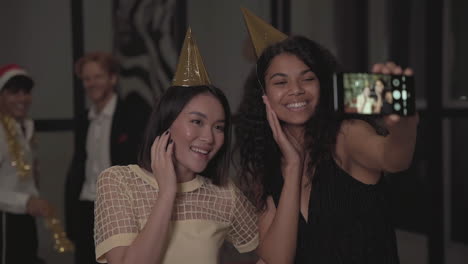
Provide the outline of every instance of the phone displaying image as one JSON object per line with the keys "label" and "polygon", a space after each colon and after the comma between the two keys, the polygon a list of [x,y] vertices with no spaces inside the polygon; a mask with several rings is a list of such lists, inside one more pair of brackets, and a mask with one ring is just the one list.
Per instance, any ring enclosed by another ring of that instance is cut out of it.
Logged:
{"label": "phone displaying image", "polygon": [[365,73],[336,73],[334,76],[334,107],[336,111],[340,111],[346,114],[363,115],[380,115],[397,114],[401,116],[405,116],[414,115],[415,111],[414,76],[392,75]]}

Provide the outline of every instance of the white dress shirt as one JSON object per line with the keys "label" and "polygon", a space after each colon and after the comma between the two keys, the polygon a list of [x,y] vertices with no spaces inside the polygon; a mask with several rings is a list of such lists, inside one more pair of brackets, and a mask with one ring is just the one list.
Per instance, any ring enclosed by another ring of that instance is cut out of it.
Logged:
{"label": "white dress shirt", "polygon": [[85,167],[85,181],[80,196],[80,200],[87,201],[94,201],[96,196],[96,185],[97,179],[100,173],[111,166],[110,153],[110,142],[112,121],[117,102],[117,97],[115,93],[99,114],[97,113],[95,107],[92,105],[88,114],[89,124],[87,135],[86,148],[87,157]]}
{"label": "white dress shirt", "polygon": [[34,172],[35,171],[33,167],[34,159],[30,143],[32,137],[34,132],[34,124],[32,120],[28,119],[23,121],[24,133],[22,129],[20,123],[16,122],[17,138],[18,142],[23,149],[25,162],[31,166],[31,176],[25,179],[20,178],[16,167],[12,166],[12,160],[13,158],[10,153],[9,146],[7,141],[5,128],[0,123],[0,211],[18,214],[22,214],[26,213],[26,205],[30,196],[38,196],[38,191],[35,185]]}

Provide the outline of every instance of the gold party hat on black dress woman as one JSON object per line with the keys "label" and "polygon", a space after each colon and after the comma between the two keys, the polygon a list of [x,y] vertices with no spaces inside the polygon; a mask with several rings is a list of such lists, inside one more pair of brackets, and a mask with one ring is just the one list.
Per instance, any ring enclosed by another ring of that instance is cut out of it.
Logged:
{"label": "gold party hat on black dress woman", "polygon": [[192,34],[190,26],[187,31],[179,59],[176,72],[173,79],[172,84],[174,86],[191,86],[210,85],[211,83],[195,40]]}
{"label": "gold party hat on black dress woman", "polygon": [[282,41],[288,37],[287,35],[281,32],[245,8],[241,8],[244,18],[253,46],[254,46],[257,58],[261,55],[265,48],[269,46],[278,42]]}

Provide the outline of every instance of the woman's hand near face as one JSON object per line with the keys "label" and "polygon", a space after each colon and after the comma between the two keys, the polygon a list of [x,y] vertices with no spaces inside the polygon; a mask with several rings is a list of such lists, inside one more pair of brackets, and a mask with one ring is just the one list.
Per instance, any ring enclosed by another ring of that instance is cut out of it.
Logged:
{"label": "woman's hand near face", "polygon": [[177,189],[177,179],[174,167],[173,159],[174,143],[172,139],[170,139],[170,132],[166,130],[161,136],[157,136],[151,148],[151,166],[153,174],[157,182],[160,189],[160,194],[169,193],[175,193]]}
{"label": "woman's hand near face", "polygon": [[[290,170],[291,174],[298,174],[300,179],[302,171],[304,157],[303,153],[302,148],[296,138],[286,131],[284,131],[281,125],[275,112],[271,107],[267,97],[263,96],[263,100],[265,104],[266,110],[267,119],[273,134],[274,139],[278,145],[282,153],[282,159],[284,170]],[[286,177],[285,173],[283,173],[283,177]]]}
{"label": "woman's hand near face", "polygon": [[263,260],[257,263],[292,263],[294,260],[297,238],[297,228],[300,210],[301,180],[303,165],[303,156],[300,144],[287,130],[283,130],[276,114],[272,109],[267,97],[263,95],[263,100],[265,104],[267,119],[273,134],[274,139],[278,145],[282,154],[282,173],[284,181],[278,206],[276,206],[272,198],[268,197],[266,210],[260,215],[258,224],[260,235],[260,243],[257,252]]}
{"label": "woman's hand near face", "polygon": [[108,251],[105,256],[109,264],[121,264],[138,263],[147,264],[160,263],[164,256],[167,247],[169,232],[169,228],[176,195],[177,183],[173,160],[174,143],[170,139],[170,133],[167,131],[160,136],[156,137],[151,148],[151,167],[153,174],[157,181],[159,188],[159,192],[158,196],[145,225],[133,241],[130,246],[115,247]]}

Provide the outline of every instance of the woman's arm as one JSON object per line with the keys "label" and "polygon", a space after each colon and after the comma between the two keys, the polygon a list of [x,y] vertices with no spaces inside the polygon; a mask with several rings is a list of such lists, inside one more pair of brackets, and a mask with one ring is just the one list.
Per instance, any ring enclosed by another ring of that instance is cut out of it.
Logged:
{"label": "woman's arm", "polygon": [[384,156],[383,154],[384,165],[383,170],[390,172],[395,172],[407,169],[411,164],[415,148],[417,133],[417,126],[419,122],[419,114],[414,115],[409,117],[389,116],[387,122],[388,126],[389,134],[386,139],[384,145]]}
{"label": "woman's arm", "polygon": [[163,195],[159,195],[157,200],[143,230],[138,235],[131,245],[127,247],[117,247],[110,250],[105,256],[109,264],[128,264],[133,263],[150,264],[160,263],[162,257],[166,246],[170,220],[175,197],[175,193],[171,194],[168,193]]}
{"label": "woman's arm", "polygon": [[364,111],[364,110],[366,103],[366,99],[364,94],[361,94],[357,96],[357,100],[356,104],[358,113],[363,113]]}
{"label": "woman's arm", "polygon": [[[340,159],[349,161],[347,164],[351,171],[353,167],[361,167],[378,174],[380,171],[395,172],[406,169],[410,166],[413,156],[416,139],[417,126],[419,121],[419,117],[416,113],[414,116],[402,117],[395,115],[384,116],[384,121],[385,125],[389,132],[389,135],[385,136],[378,135],[373,127],[366,122],[359,120],[352,120],[344,122],[337,140],[337,152]],[[384,64],[376,64],[373,70],[374,72],[399,74],[403,73],[401,68],[392,63]],[[404,74],[411,75],[412,73],[411,69],[406,69]]]}
{"label": "woman's arm", "polygon": [[279,263],[284,264],[293,262],[295,257],[298,224],[300,209],[301,179],[303,164],[303,157],[301,147],[294,139],[284,132],[275,113],[271,108],[269,104],[268,98],[264,96],[268,121],[272,130],[273,136],[282,153],[282,174],[284,179],[284,183],[277,209],[271,197],[267,198],[267,206],[266,211],[259,216],[259,223],[260,243],[257,252],[262,259],[270,264]]}
{"label": "woman's arm", "polygon": [[257,254],[267,263],[271,264],[278,263],[285,264],[294,262],[296,249],[297,236],[299,216],[300,192],[299,188],[291,186],[291,187],[284,185],[278,207],[277,209],[271,196],[267,200],[267,208],[259,217],[258,224],[259,228],[260,240],[259,246],[257,249]]}
{"label": "woman's arm", "polygon": [[398,117],[392,116],[386,117],[389,135],[385,136],[378,135],[373,127],[366,122],[361,120],[353,120],[343,123],[337,142],[337,149],[341,143],[342,154],[340,158],[344,156],[348,158],[351,168],[356,165],[378,173],[379,171],[396,172],[407,169],[411,163],[415,146],[418,115],[408,117]]}
{"label": "woman's arm", "polygon": [[374,100],[372,108],[373,108],[373,113],[381,113],[383,105],[383,100],[381,95],[377,95],[377,100]]}
{"label": "woman's arm", "polygon": [[173,209],[176,193],[176,177],[172,160],[174,144],[170,139],[169,132],[165,132],[161,137],[157,137],[152,147],[152,167],[153,173],[157,179],[158,185],[160,189],[157,199],[150,214],[145,226],[129,247],[117,247],[112,249],[106,253],[106,258],[109,264],[129,264],[133,263],[150,264],[160,263],[165,252],[169,227]]}

